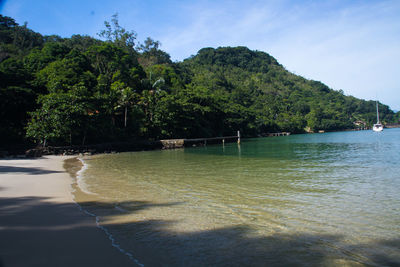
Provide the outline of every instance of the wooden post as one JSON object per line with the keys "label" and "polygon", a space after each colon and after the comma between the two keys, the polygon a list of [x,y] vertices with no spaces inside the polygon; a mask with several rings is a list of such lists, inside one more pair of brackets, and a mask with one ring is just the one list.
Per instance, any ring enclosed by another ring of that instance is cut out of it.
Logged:
{"label": "wooden post", "polygon": [[238,138],[237,143],[240,144],[240,131],[237,131],[237,136]]}

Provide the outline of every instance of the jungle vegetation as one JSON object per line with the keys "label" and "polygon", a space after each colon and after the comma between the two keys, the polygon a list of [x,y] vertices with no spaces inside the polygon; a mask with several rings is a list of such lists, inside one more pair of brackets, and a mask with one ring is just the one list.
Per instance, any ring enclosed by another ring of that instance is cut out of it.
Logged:
{"label": "jungle vegetation", "polygon": [[[269,132],[286,131],[294,133],[323,130],[327,131],[355,128],[354,122],[365,122],[368,127],[376,121],[375,102],[362,100],[331,89],[321,82],[307,79],[289,72],[274,58],[265,52],[253,51],[245,47],[235,47],[205,48],[182,62],[172,62],[169,54],[160,49],[160,42],[148,38],[142,43],[137,42],[137,34],[133,31],[127,31],[119,25],[117,15],[113,16],[110,22],[105,22],[105,29],[99,33],[99,39],[90,36],[74,35],[69,38],[57,36],[44,36],[29,29],[26,23],[21,27],[13,18],[0,15],[0,140],[2,145],[23,144],[81,145],[120,141],[151,140],[170,138],[189,138],[234,135],[238,129],[245,136],[259,136]],[[384,123],[398,122],[400,113],[394,113],[387,105],[379,103],[381,119]]]}

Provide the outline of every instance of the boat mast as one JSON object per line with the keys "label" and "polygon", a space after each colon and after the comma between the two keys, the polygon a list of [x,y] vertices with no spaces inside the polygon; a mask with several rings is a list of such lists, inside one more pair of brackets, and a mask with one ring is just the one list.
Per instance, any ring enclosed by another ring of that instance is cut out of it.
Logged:
{"label": "boat mast", "polygon": [[376,100],[376,104],[377,116],[377,124],[381,123],[379,121],[379,112],[378,107],[378,103]]}

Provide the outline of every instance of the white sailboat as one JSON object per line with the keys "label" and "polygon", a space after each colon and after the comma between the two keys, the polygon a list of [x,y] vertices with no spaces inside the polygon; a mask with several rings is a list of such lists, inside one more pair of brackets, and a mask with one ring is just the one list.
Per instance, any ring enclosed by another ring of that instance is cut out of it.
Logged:
{"label": "white sailboat", "polygon": [[378,102],[376,100],[377,119],[377,123],[373,125],[373,131],[378,132],[384,131],[383,130],[383,126],[380,122],[379,117]]}

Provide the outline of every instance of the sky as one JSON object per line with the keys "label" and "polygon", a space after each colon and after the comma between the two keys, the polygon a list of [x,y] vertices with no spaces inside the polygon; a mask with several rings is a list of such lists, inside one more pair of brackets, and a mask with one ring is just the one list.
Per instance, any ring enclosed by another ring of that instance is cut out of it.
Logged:
{"label": "sky", "polygon": [[246,46],[252,49],[266,52],[275,58],[288,70],[309,79],[320,81],[336,90],[343,90],[345,94],[368,100],[378,100],[395,110],[400,111],[400,0],[266,0],[262,1],[204,0],[194,1],[172,0],[116,0],[112,1],[100,0],[72,0],[66,1],[52,0],[0,0],[0,14],[14,18],[20,25],[28,21],[28,27],[44,35],[56,34],[66,38],[74,34],[89,35],[95,37],[104,27],[104,21],[110,21],[113,14],[118,13],[120,25],[126,29],[137,33],[139,42],[149,37],[162,43],[161,49],[169,53],[173,61],[180,61],[195,54],[203,47],[237,46]]}

